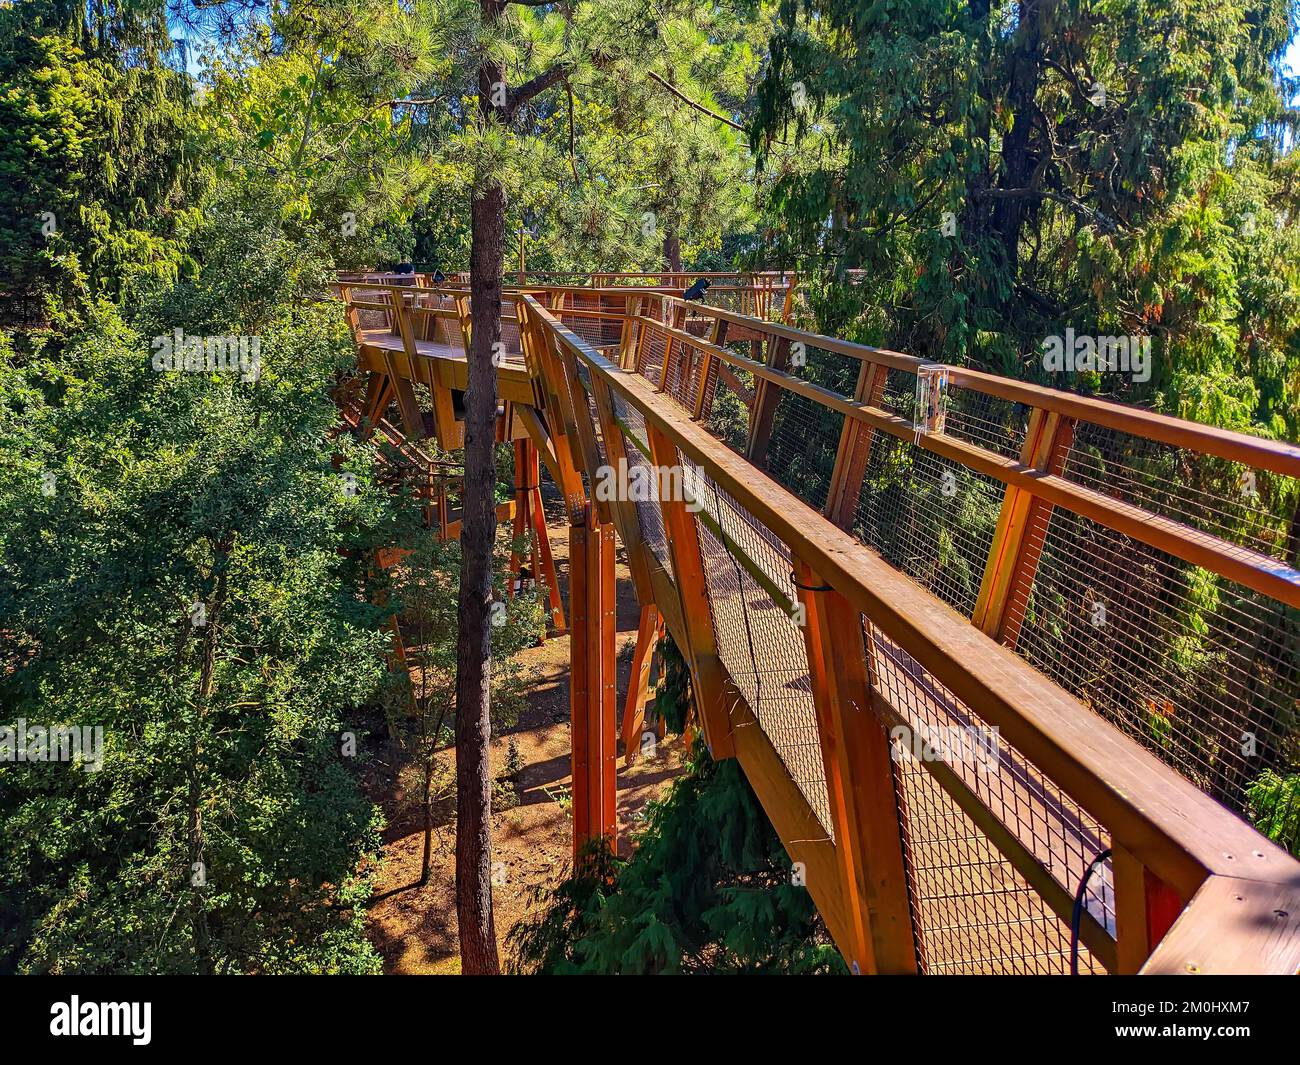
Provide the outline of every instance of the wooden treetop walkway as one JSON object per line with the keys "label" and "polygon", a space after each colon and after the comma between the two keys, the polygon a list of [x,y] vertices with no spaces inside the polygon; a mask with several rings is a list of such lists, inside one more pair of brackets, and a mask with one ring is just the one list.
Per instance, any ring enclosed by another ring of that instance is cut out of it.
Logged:
{"label": "wooden treetop walkway", "polygon": [[[737,757],[845,957],[861,972],[1069,972],[1075,918],[1080,972],[1288,972],[1300,970],[1300,864],[1244,821],[1249,787],[1267,770],[1296,773],[1300,687],[1300,510],[1291,518],[1300,485],[1300,448],[811,333],[789,326],[793,278],[718,274],[703,305],[680,299],[685,277],[594,275],[583,285],[531,283],[507,292],[499,373],[501,437],[534,446],[565,498],[571,526],[575,829],[581,839],[612,832],[615,722],[610,617],[613,531],[624,544],[644,616],[623,733],[630,751],[638,742],[646,653],[661,619],[690,664],[702,731],[714,757]],[[403,434],[458,448],[469,314],[463,287],[431,287],[428,277],[365,277],[339,283],[358,345],[357,422],[374,426],[395,401]],[[675,474],[677,490],[651,498],[595,490],[616,469]]]}

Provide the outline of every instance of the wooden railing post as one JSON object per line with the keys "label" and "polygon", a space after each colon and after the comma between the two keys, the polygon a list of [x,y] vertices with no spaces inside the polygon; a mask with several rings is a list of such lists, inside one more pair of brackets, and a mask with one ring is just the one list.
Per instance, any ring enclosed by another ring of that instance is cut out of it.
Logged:
{"label": "wooden railing post", "polygon": [[[709,375],[715,361],[713,352],[709,349],[704,348],[696,394],[693,401],[692,416],[697,421],[704,418]],[[715,317],[709,341],[712,346],[721,346],[725,341],[728,323],[725,319]]]}
{"label": "wooden railing post", "polygon": [[[755,383],[755,399],[751,414],[745,457],[761,468],[766,468],[766,454],[773,426],[774,415],[782,393],[780,386],[763,378],[758,378]],[[789,365],[790,341],[787,337],[768,337],[766,363],[773,369],[785,371]]]}
{"label": "wooden railing post", "polygon": [[[874,435],[874,428],[854,418],[845,417],[824,511],[825,515],[838,526],[847,530],[853,523],[866,471],[868,467]],[[854,395],[855,401],[876,407],[880,405],[888,375],[887,368],[882,365],[864,361],[861,365]]]}
{"label": "wooden railing post", "polygon": [[[700,712],[705,740],[714,759],[734,757],[735,751],[728,708],[725,700],[722,668],[718,653],[696,518],[687,509],[685,499],[660,498],[660,505],[687,637],[687,647],[681,648],[691,666],[697,705]],[[670,479],[685,487],[685,472],[675,445],[658,427],[646,422],[654,466],[658,467],[658,483],[664,483],[668,471],[678,470],[679,476]]]}
{"label": "wooden railing post", "polygon": [[850,914],[853,943],[848,961],[856,973],[916,973],[917,961],[907,877],[902,848],[901,817],[895,792],[889,737],[873,709],[861,615],[808,565],[796,557],[794,578],[800,605],[829,804],[843,892]]}
{"label": "wooden railing post", "polygon": [[[1007,485],[998,522],[987,560],[972,620],[982,631],[1010,647],[1015,647],[1023,620],[1023,611],[1013,612],[1010,608],[1017,603],[1023,605],[1034,579],[1042,550],[1046,524],[1053,508],[1052,504],[1015,485]],[[1052,474],[1060,473],[1073,438],[1074,421],[1058,413],[1036,408],[1031,413],[1020,460],[1030,467]]]}
{"label": "wooden railing post", "polygon": [[1137,974],[1185,907],[1185,902],[1176,891],[1158,877],[1137,858],[1121,847],[1114,847],[1112,862],[1116,925],[1116,957],[1119,975]]}
{"label": "wooden railing post", "polygon": [[594,507],[587,503],[580,522],[570,526],[570,611],[572,620],[570,696],[573,791],[573,844],[575,860],[590,843],[604,838],[613,847],[616,835],[616,751],[615,568],[613,527],[596,521]]}

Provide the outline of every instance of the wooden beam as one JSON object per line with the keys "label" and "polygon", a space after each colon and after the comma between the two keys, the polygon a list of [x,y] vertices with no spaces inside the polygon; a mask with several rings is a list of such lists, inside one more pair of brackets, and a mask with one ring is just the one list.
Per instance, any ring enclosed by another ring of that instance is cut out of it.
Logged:
{"label": "wooden beam", "polygon": [[[823,513],[840,528],[848,529],[852,526],[870,457],[874,434],[873,428],[853,418],[845,417],[827,498]],[[877,407],[882,398],[888,374],[884,367],[864,362],[860,368],[854,396],[855,401]]]}
{"label": "wooden beam", "polygon": [[[691,665],[706,744],[715,760],[735,756],[727,708],[723,696],[721,664],[719,660],[696,519],[687,509],[684,499],[659,499],[675,580],[687,632],[687,643],[681,648]],[[662,480],[666,471],[677,470],[681,475],[680,483],[684,483],[684,474],[676,447],[661,431],[647,423],[652,459]]]}
{"label": "wooden beam", "polygon": [[[1023,620],[1023,609],[1035,577],[1053,504],[1018,486],[1008,485],[1005,490],[998,522],[985,567],[972,621],[981,630],[1010,647],[1015,647]],[[1021,455],[1023,465],[1051,474],[1058,474],[1063,467],[1073,436],[1074,422],[1056,413],[1035,409],[1030,417]],[[1019,604],[1019,612],[1010,609]]]}
{"label": "wooden beam", "polygon": [[613,528],[596,522],[592,506],[585,507],[583,523],[570,526],[570,610],[572,619],[570,697],[573,794],[573,848],[576,861],[588,845],[603,838],[613,848],[616,840],[616,773],[615,581]]}
{"label": "wooden beam", "polygon": [[662,622],[658,609],[653,603],[645,603],[641,608],[635,652],[629,677],[622,723],[622,734],[625,765],[631,766],[640,746],[640,738],[644,721],[644,713],[649,694],[649,685],[653,656],[658,643]]}
{"label": "wooden beam", "polygon": [[843,893],[849,915],[851,946],[846,958],[855,973],[916,973],[917,959],[889,738],[872,709],[871,685],[868,680],[861,616],[801,559],[794,562],[818,731]]}

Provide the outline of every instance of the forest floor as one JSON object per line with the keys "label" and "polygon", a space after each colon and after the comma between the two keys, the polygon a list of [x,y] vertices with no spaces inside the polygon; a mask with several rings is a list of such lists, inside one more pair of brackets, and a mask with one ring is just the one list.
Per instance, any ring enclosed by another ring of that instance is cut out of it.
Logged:
{"label": "forest floor", "polygon": [[[569,871],[572,844],[569,703],[569,638],[566,633],[522,652],[518,659],[529,677],[526,706],[516,727],[492,739],[490,757],[494,780],[501,773],[510,736],[515,738],[524,768],[518,785],[519,805],[492,813],[493,863],[501,862],[494,894],[494,920],[504,966],[508,953],[505,937],[534,906],[535,891],[560,883]],[[388,822],[384,837],[384,862],[379,870],[369,914],[369,934],[389,974],[444,974],[460,972],[454,886],[455,797],[436,804],[431,877],[427,886],[418,885],[423,852],[423,832],[419,806],[418,781],[407,753],[397,743],[377,737],[364,781],[368,795],[382,808]],[[682,738],[670,735],[653,760],[638,758],[629,770],[619,756],[618,813],[620,851],[626,853],[629,832],[645,804],[658,796],[683,767]],[[632,582],[620,547],[617,565],[618,714],[620,721],[640,616]],[[553,492],[546,500],[549,537],[567,604],[568,534],[561,501]],[[454,750],[445,750],[437,756],[454,772]]]}

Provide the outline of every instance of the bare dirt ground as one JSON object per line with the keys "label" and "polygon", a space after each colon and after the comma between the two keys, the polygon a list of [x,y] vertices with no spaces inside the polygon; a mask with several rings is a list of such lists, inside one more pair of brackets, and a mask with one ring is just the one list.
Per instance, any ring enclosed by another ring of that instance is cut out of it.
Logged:
{"label": "bare dirt ground", "polygon": [[[535,890],[559,883],[567,874],[571,857],[569,695],[568,681],[569,637],[564,634],[522,653],[519,660],[532,675],[526,705],[517,728],[491,741],[491,762],[495,778],[505,760],[509,735],[515,738],[524,767],[520,780],[518,807],[493,812],[493,861],[502,863],[494,893],[495,924],[504,965],[507,934],[532,907]],[[365,781],[367,792],[388,817],[383,863],[376,880],[376,894],[370,910],[369,935],[390,974],[456,973],[460,971],[454,889],[455,800],[436,808],[432,874],[428,885],[418,886],[424,845],[418,798],[406,795],[399,779],[406,755],[396,743],[382,743],[369,764]],[[658,795],[682,767],[682,738],[670,736],[653,760],[638,759],[629,770],[619,757],[618,804],[620,850],[626,852],[628,832],[643,806]],[[638,609],[629,573],[620,550],[617,568],[618,712],[620,720],[638,625]],[[567,604],[568,533],[559,499],[546,499],[549,535]],[[454,766],[454,752],[447,750],[439,756]]]}

